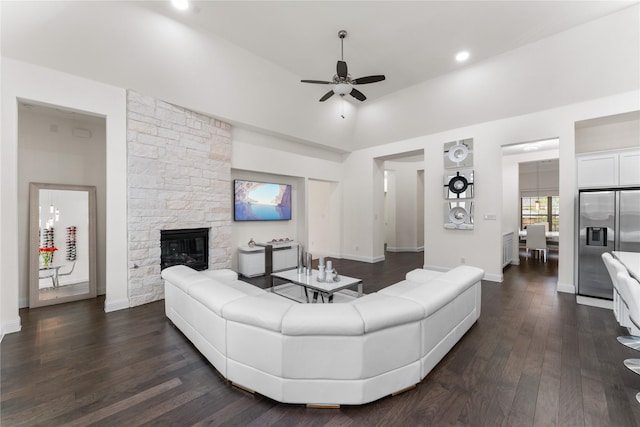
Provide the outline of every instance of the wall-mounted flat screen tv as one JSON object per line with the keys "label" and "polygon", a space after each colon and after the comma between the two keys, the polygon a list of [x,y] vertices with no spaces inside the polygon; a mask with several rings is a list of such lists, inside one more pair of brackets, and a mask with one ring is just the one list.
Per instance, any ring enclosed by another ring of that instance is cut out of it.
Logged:
{"label": "wall-mounted flat screen tv", "polygon": [[268,221],[291,220],[291,185],[285,184],[269,183],[241,180],[234,180],[234,221]]}

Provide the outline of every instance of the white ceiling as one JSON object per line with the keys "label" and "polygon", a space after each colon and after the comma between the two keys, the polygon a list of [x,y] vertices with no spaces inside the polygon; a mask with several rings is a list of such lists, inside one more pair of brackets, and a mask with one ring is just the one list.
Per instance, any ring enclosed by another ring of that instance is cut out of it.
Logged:
{"label": "white ceiling", "polygon": [[[184,12],[175,10],[168,0],[135,2],[140,6],[171,17],[188,25],[219,36],[305,79],[330,80],[335,72],[335,65],[340,56],[339,30],[344,29],[349,33],[344,43],[344,56],[353,78],[374,74],[386,74],[387,81],[360,87],[369,99],[374,99],[487,59],[630,6],[637,1],[335,1],[192,1],[190,9]],[[472,56],[465,64],[458,64],[453,57],[459,50],[468,50]],[[327,87],[318,85],[318,98],[327,91]]]}

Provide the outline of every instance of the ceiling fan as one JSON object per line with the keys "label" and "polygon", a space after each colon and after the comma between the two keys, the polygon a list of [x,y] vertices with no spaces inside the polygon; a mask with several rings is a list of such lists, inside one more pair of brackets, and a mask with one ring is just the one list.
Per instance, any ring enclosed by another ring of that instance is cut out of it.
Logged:
{"label": "ceiling fan", "polygon": [[357,85],[375,83],[385,80],[385,75],[374,75],[352,79],[348,72],[347,64],[344,60],[343,53],[343,43],[344,39],[347,35],[347,31],[341,29],[337,34],[341,40],[341,60],[337,61],[336,73],[333,77],[332,81],[310,80],[301,80],[301,82],[306,83],[334,85],[333,89],[320,98],[319,102],[324,102],[335,94],[342,96],[349,94],[360,101],[365,101],[367,96],[352,86]]}

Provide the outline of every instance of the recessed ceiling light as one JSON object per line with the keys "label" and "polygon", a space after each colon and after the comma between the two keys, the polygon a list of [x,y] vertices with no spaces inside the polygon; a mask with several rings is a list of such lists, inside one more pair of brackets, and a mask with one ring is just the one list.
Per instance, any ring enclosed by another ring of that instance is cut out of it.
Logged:
{"label": "recessed ceiling light", "polygon": [[187,10],[189,7],[189,1],[187,0],[171,0],[171,2],[176,9],[181,10]]}
{"label": "recessed ceiling light", "polygon": [[458,62],[462,62],[466,61],[469,57],[470,55],[468,51],[462,51],[458,53],[457,53],[455,57],[455,58]]}

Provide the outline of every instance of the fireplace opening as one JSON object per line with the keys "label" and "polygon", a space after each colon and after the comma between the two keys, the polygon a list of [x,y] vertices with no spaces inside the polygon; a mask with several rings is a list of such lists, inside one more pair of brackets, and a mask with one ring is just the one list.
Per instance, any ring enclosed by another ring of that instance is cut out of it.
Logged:
{"label": "fireplace opening", "polygon": [[161,270],[174,265],[185,265],[197,270],[204,270],[208,268],[208,246],[209,228],[196,228],[194,229],[161,230]]}

